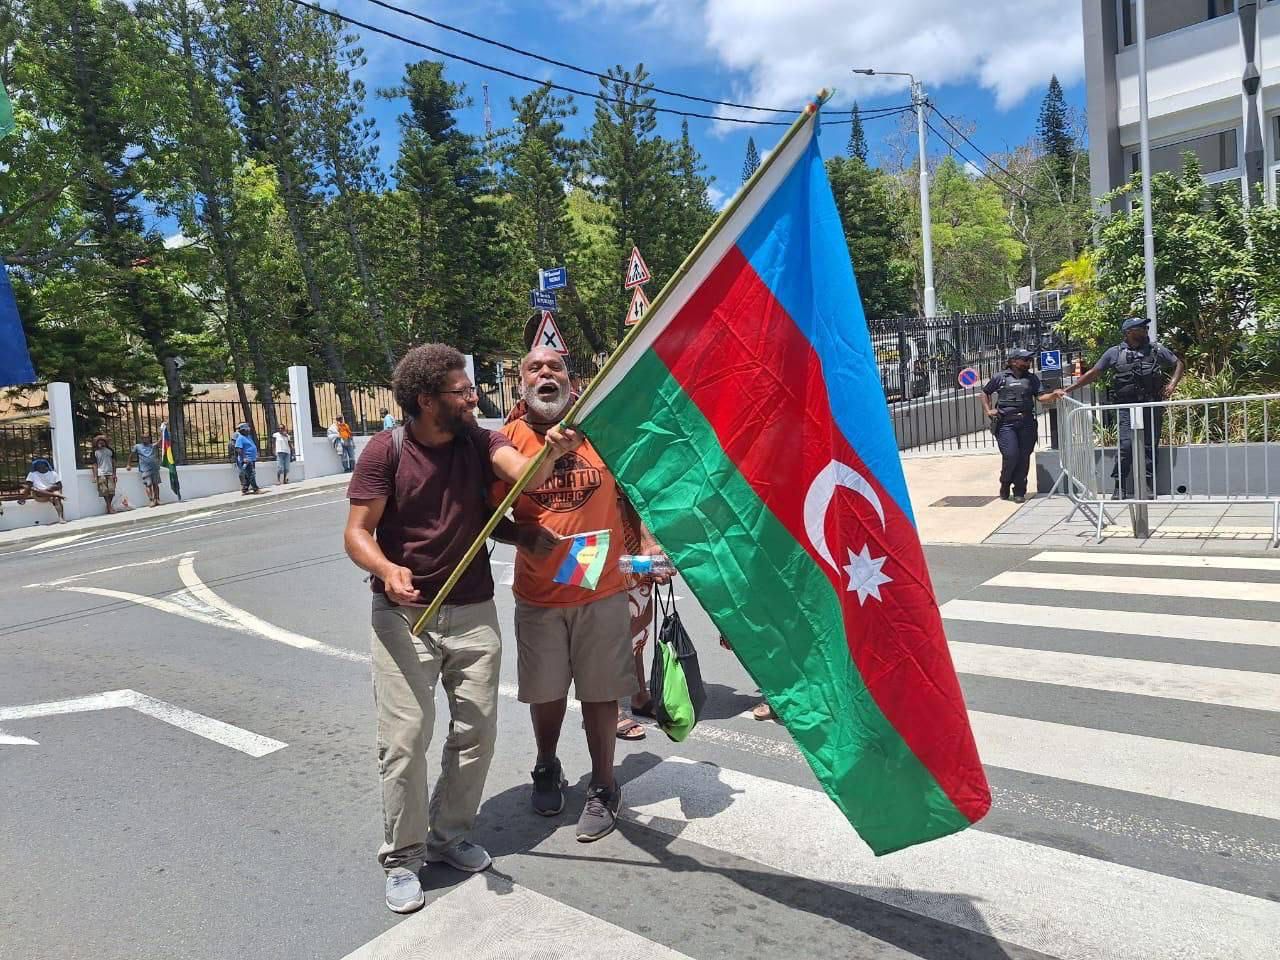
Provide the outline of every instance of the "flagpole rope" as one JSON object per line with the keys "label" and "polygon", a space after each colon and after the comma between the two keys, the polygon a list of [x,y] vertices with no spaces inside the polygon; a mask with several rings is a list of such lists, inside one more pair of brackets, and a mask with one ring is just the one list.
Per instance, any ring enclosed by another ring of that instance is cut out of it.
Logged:
{"label": "flagpole rope", "polygon": [[[721,213],[668,281],[637,324],[633,326],[563,419],[563,425],[571,425],[580,409],[596,388],[617,365],[652,317],[656,315],[668,296],[687,275],[696,261],[713,241],[740,207],[753,188],[807,123],[815,120],[820,106],[831,94],[824,88],[791,125],[761,164]],[[412,629],[413,635],[420,636],[428,622],[433,618],[502,518],[525,488],[546,457],[549,447],[544,445],[527,466],[471,545]]]}

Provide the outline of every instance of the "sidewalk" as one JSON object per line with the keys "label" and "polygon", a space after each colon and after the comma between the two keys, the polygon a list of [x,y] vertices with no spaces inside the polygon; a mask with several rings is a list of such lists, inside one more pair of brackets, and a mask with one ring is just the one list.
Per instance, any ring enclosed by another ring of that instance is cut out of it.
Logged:
{"label": "sidewalk", "polygon": [[132,508],[126,512],[90,517],[58,524],[50,507],[48,523],[0,532],[0,548],[55,539],[79,539],[93,533],[142,525],[158,519],[173,518],[209,511],[232,504],[257,505],[270,501],[287,500],[309,492],[345,487],[350,474],[337,474],[289,483],[285,485],[264,487],[259,496],[246,496],[237,491],[166,504],[153,508],[146,506]]}
{"label": "sidewalk", "polygon": [[933,456],[904,455],[902,462],[920,537],[924,543],[970,544],[983,543],[1017,512],[1019,505],[997,498],[1002,457],[994,452],[955,454]]}
{"label": "sidewalk", "polygon": [[1272,508],[1268,504],[1246,503],[1229,505],[1186,502],[1153,501],[1148,507],[1149,539],[1140,540],[1133,538],[1129,507],[1125,505],[1107,506],[1106,512],[1109,522],[1104,523],[1102,544],[1096,543],[1096,522],[1092,522],[1081,512],[1071,518],[1073,504],[1064,496],[1037,498],[1028,502],[983,542],[991,544],[1044,547],[1073,547],[1101,550],[1105,549],[1177,554],[1196,553],[1265,553],[1271,550]]}

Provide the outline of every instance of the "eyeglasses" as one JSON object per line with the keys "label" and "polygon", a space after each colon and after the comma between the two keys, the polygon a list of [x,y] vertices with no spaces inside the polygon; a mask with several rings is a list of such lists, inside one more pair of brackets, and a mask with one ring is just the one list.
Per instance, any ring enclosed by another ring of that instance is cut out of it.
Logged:
{"label": "eyeglasses", "polygon": [[478,396],[478,391],[476,387],[472,386],[466,388],[455,390],[441,390],[435,392],[438,394],[449,394],[465,396]]}

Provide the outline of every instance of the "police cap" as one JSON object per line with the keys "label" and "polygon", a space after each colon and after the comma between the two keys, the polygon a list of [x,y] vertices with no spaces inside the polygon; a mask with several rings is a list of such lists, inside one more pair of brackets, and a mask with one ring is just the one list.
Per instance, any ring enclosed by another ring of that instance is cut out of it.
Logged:
{"label": "police cap", "polygon": [[1134,317],[1125,320],[1122,324],[1121,329],[1122,333],[1127,333],[1129,330],[1147,327],[1150,321],[1146,318],[1140,317]]}

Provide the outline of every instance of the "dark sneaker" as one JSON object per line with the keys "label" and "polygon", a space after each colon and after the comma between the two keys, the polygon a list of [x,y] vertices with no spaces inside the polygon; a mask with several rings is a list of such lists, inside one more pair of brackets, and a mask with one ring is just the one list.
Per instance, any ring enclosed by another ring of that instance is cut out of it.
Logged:
{"label": "dark sneaker", "polygon": [[621,801],[621,785],[617,786],[611,791],[608,787],[601,785],[593,785],[588,789],[587,799],[578,823],[577,840],[584,843],[599,840],[612,832],[616,825],[616,816],[619,810]]}
{"label": "dark sneaker", "polygon": [[443,850],[428,849],[425,856],[426,861],[430,863],[444,862],[460,871],[478,873],[488,868],[492,862],[490,855],[482,847],[462,838]]}
{"label": "dark sneaker", "polygon": [[999,499],[1006,501],[1010,499],[1010,492],[1008,487],[1001,487],[999,494]]}
{"label": "dark sneaker", "polygon": [[400,914],[412,913],[425,905],[425,896],[417,874],[407,868],[397,867],[388,871],[386,878],[386,903],[389,909]]}
{"label": "dark sneaker", "polygon": [[1025,503],[1026,499],[1025,494],[1015,494],[1012,496],[1012,500],[1014,503],[1021,504]]}
{"label": "dark sneaker", "polygon": [[553,816],[560,813],[564,806],[564,796],[563,789],[568,784],[563,775],[562,766],[559,759],[553,758],[547,762],[537,764],[531,774],[533,782],[531,801],[534,812],[544,816]]}

